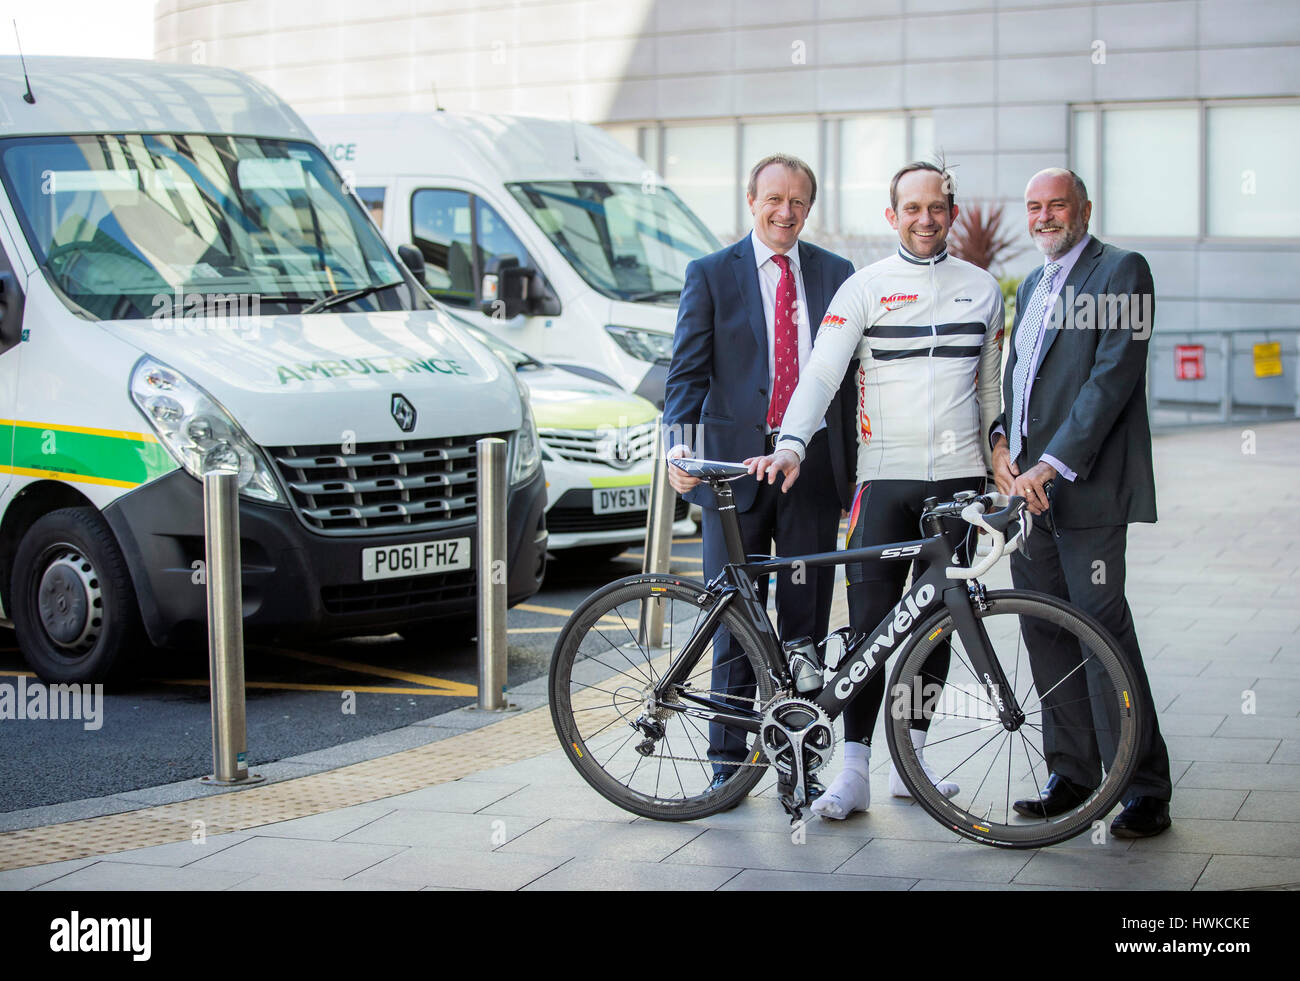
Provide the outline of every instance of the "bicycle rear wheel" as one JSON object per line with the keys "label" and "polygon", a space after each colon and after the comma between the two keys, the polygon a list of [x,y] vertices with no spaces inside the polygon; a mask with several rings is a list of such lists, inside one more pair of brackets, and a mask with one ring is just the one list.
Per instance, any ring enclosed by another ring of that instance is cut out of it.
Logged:
{"label": "bicycle rear wheel", "polygon": [[[986,610],[975,610],[989,637],[990,645],[1026,718],[1015,732],[1005,729],[948,612],[942,609],[917,629],[891,674],[887,733],[891,754],[914,799],[933,817],[959,834],[982,843],[1011,848],[1034,848],[1058,843],[1088,830],[1117,804],[1136,768],[1140,714],[1128,659],[1108,632],[1091,617],[1051,596],[1022,590],[989,591]],[[1050,773],[1049,757],[1059,761],[1063,756],[1093,759],[1095,791],[1066,812],[1049,817],[1027,817],[1014,811],[1015,800],[1038,798]],[[1050,669],[1039,660],[1031,666],[1021,633],[1021,619],[1033,617],[1052,630],[1059,666]],[[934,774],[961,787],[951,799],[941,794],[926,776],[910,736],[913,720],[924,715],[932,720],[923,751]],[[924,672],[928,655],[946,640],[953,644],[947,683]]]}
{"label": "bicycle rear wheel", "polygon": [[[756,734],[734,726],[732,730],[747,749],[722,786],[713,789],[714,767],[708,756],[710,723],[706,719],[646,703],[652,689],[717,600],[704,585],[669,575],[638,575],[615,582],[589,597],[571,616],[557,643],[550,669],[550,707],[555,730],[570,761],[593,788],[611,802],[635,814],[659,820],[689,820],[709,815],[732,806],[754,788],[767,765]],[[691,693],[759,714],[774,695],[774,686],[761,645],[741,617],[728,609],[721,622],[739,642],[756,679],[755,691],[719,690],[710,686],[716,656],[711,642],[687,675]],[[649,647],[639,630],[642,606],[654,606],[663,616],[662,647]],[[645,733],[635,727],[638,720],[647,720],[663,732],[648,748]]]}

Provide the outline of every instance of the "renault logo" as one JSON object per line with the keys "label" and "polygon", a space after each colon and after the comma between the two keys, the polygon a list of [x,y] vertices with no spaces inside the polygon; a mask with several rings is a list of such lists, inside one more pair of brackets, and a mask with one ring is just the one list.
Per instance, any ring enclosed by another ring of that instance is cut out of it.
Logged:
{"label": "renault logo", "polygon": [[399,393],[394,393],[391,398],[391,415],[403,432],[412,432],[415,426],[417,415],[415,408],[405,396]]}

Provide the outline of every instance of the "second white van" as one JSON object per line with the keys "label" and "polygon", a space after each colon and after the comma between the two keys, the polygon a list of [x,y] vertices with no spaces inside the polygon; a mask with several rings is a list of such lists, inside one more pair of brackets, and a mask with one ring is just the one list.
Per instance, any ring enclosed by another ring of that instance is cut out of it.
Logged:
{"label": "second white van", "polygon": [[632,391],[661,407],[679,296],[687,263],[720,248],[717,239],[641,159],[598,128],[569,121],[487,114],[436,112],[321,116],[307,118],[331,159],[435,298],[538,359]]}

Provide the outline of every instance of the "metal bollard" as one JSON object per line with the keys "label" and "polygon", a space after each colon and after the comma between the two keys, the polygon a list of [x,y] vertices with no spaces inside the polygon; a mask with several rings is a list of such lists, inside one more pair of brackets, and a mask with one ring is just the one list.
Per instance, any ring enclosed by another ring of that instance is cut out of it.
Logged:
{"label": "metal bollard", "polygon": [[503,710],[511,708],[505,697],[507,677],[507,587],[506,564],[507,529],[506,522],[506,442],[498,437],[477,440],[477,495],[478,505],[477,544],[478,646],[478,710]]}
{"label": "metal bollard", "polygon": [[263,781],[263,776],[248,771],[245,702],[244,652],[242,626],[242,595],[238,503],[238,474],[226,471],[208,471],[203,477],[209,647],[214,773],[201,779],[201,783],[212,786],[251,785]]}
{"label": "metal bollard", "polygon": [[[665,459],[666,448],[661,416],[656,421],[656,432],[653,473],[647,516],[647,530],[644,549],[643,573],[666,573],[670,571],[673,517],[677,495],[668,481],[668,465]],[[658,648],[663,646],[663,603],[658,600],[645,600],[642,605],[638,634],[639,641],[644,647]]]}

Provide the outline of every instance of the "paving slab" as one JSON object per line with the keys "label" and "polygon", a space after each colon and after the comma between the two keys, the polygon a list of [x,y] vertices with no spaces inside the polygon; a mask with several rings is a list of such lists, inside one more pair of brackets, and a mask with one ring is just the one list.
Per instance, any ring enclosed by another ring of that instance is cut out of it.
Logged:
{"label": "paving slab", "polygon": [[[1186,890],[1191,889],[1210,860],[1210,855],[1173,852],[1147,851],[1133,848],[1125,852],[1112,854],[1104,851],[1084,852],[1059,849],[1039,850],[1014,878],[1015,883],[1037,884],[1122,890]],[[1138,843],[1144,845],[1161,839],[1156,838]]]}
{"label": "paving slab", "polygon": [[567,862],[525,886],[525,891],[559,891],[582,890],[617,891],[713,891],[722,887],[739,873],[740,869],[717,867],[695,867],[669,864],[599,859],[583,859]]}
{"label": "paving slab", "polygon": [[252,832],[259,836],[312,839],[321,841],[336,840],[385,816],[395,809],[392,804],[382,803],[356,805],[301,818],[258,826]]}
{"label": "paving slab", "polygon": [[1195,885],[1196,890],[1229,890],[1280,887],[1300,888],[1300,859],[1282,859],[1270,857],[1227,855],[1214,855]]}
{"label": "paving slab", "polygon": [[140,865],[153,865],[179,868],[193,864],[248,839],[251,836],[242,832],[206,836],[200,841],[189,840],[117,852],[105,857],[112,861]]}
{"label": "paving slab", "polygon": [[466,851],[477,850],[491,851],[542,823],[544,819],[536,816],[503,818],[482,814],[448,813],[414,810],[396,810],[342,837],[340,841],[387,845],[437,847]]}
{"label": "paving slab", "polygon": [[[1295,822],[1300,821],[1300,792],[1272,791],[1251,790],[1241,808],[1234,818],[1239,821],[1266,821]],[[1299,825],[1296,832],[1300,832]]]}
{"label": "paving slab", "polygon": [[427,810],[462,813],[474,813],[523,789],[524,784],[473,781],[462,779],[386,798],[382,803],[406,810]]}
{"label": "paving slab", "polygon": [[249,875],[269,872],[277,874],[298,875],[342,879],[383,861],[402,850],[398,847],[377,844],[262,837],[252,837],[185,868],[197,873],[242,872]]}
{"label": "paving slab", "polygon": [[974,884],[1010,882],[1029,860],[1033,853],[957,843],[949,844],[888,839],[873,839],[835,871],[842,874],[878,875],[922,879],[952,879],[969,881]]}
{"label": "paving slab", "polygon": [[1243,790],[1225,790],[1188,788],[1180,786],[1174,793],[1170,805],[1170,817],[1176,822],[1184,818],[1193,818],[1231,820],[1236,818],[1249,793]]}
{"label": "paving slab", "polygon": [[795,844],[787,832],[733,831],[710,828],[664,860],[676,864],[813,872],[833,872],[864,846],[861,841],[823,835],[806,835],[803,843]]}
{"label": "paving slab", "polygon": [[372,880],[389,881],[423,886],[448,886],[466,888],[498,890],[518,890],[563,864],[567,860],[559,858],[413,846],[349,878],[349,882],[363,883]]}
{"label": "paving slab", "polygon": [[1165,738],[1170,756],[1178,759],[1213,762],[1269,763],[1273,758],[1281,745],[1281,740],[1265,738],[1226,738],[1187,736],[1167,734]]}
{"label": "paving slab", "polygon": [[251,876],[252,872],[229,870],[201,870],[192,866],[180,868],[102,861],[98,861],[82,869],[36,887],[33,891],[72,891],[95,892],[118,891],[211,891],[224,890]]}
{"label": "paving slab", "polygon": [[558,787],[539,783],[528,786],[482,809],[479,813],[496,816],[535,816],[541,818],[565,818],[583,820],[599,820],[617,823],[629,823],[637,816],[607,801],[584,783],[579,787]]}
{"label": "paving slab", "polygon": [[747,869],[721,887],[721,891],[771,891],[775,890],[816,892],[835,891],[906,891],[913,887],[917,880],[909,878],[897,877],[797,872]]}
{"label": "paving slab", "polygon": [[0,872],[0,891],[21,891],[32,889],[45,883],[51,882],[94,863],[96,859],[86,858],[45,864]]}
{"label": "paving slab", "polygon": [[500,852],[635,862],[660,862],[708,829],[688,823],[641,821],[625,826],[609,822],[550,819],[515,837],[499,848]]}
{"label": "paving slab", "polygon": [[1238,764],[1203,762],[1194,762],[1180,779],[1179,784],[1190,788],[1259,790],[1274,791],[1300,791],[1300,766],[1273,763],[1255,764]]}
{"label": "paving slab", "polygon": [[347,879],[331,879],[308,876],[261,874],[243,880],[229,887],[227,891],[288,891],[292,892],[347,891],[416,891],[421,887],[415,884],[375,878],[362,880],[355,877]]}

